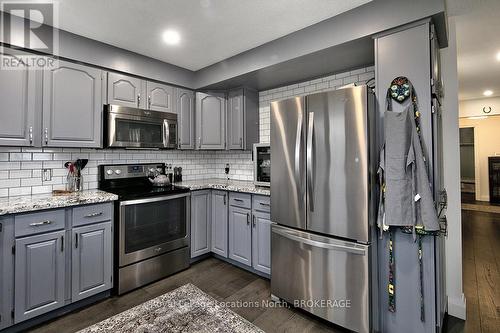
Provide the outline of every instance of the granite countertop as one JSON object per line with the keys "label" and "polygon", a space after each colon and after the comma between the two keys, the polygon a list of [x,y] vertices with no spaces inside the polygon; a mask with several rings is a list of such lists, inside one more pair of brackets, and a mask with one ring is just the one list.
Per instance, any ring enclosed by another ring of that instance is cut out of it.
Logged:
{"label": "granite countertop", "polygon": [[176,186],[188,188],[192,190],[213,189],[230,191],[270,196],[270,188],[266,187],[262,187],[256,186],[250,181],[227,180],[223,179],[202,179],[198,180],[193,180],[174,183]]}
{"label": "granite countertop", "polygon": [[14,214],[47,209],[59,208],[89,204],[108,202],[119,199],[117,195],[98,190],[89,190],[70,194],[58,195],[48,194],[20,196],[16,196],[4,198],[0,198],[0,215]]}

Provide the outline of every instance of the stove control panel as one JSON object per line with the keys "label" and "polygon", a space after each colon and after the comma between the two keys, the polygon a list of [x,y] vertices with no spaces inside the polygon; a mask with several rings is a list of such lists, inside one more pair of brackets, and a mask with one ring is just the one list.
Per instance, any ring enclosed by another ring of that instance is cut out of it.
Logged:
{"label": "stove control panel", "polygon": [[104,165],[99,167],[102,173],[101,178],[104,178],[105,180],[130,178],[145,177],[156,171],[163,172],[164,168],[164,163],[156,163],[154,164],[141,164],[125,165],[121,164],[117,165]]}

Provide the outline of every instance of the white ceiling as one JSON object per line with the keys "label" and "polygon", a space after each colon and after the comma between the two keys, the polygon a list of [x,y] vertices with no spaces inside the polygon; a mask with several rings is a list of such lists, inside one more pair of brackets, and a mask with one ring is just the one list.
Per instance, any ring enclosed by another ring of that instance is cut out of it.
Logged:
{"label": "white ceiling", "polygon": [[[59,27],[64,30],[135,52],[192,70],[197,70],[316,23],[371,1],[365,0],[202,0],[59,0]],[[162,40],[162,33],[167,29],[177,29],[182,37],[180,44],[176,46],[166,45]]]}
{"label": "white ceiling", "polygon": [[447,2],[449,14],[455,17],[457,33],[458,66],[459,86],[459,99],[463,100],[480,98],[484,98],[483,93],[486,89],[494,92],[493,96],[500,96],[500,62],[496,60],[496,55],[500,50],[500,1],[496,0],[451,0]]}

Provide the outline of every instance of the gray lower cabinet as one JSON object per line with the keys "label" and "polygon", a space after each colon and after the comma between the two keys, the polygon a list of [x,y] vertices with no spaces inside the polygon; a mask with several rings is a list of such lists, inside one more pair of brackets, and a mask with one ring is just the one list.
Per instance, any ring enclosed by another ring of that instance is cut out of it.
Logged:
{"label": "gray lower cabinet", "polygon": [[11,312],[13,308],[14,294],[14,257],[12,254],[12,247],[15,243],[14,234],[14,220],[12,216],[4,216],[0,218],[0,295],[0,330],[12,325],[12,321]]}
{"label": "gray lower cabinet", "polygon": [[125,75],[109,72],[107,82],[107,102],[108,104],[124,106],[126,107],[141,108],[145,109],[146,105],[145,82],[141,79]]}
{"label": "gray lower cabinet", "polygon": [[112,226],[111,222],[90,225],[74,228],[72,230],[72,239],[73,241],[71,266],[72,264],[72,302],[77,301],[112,288]]}
{"label": "gray lower cabinet", "polygon": [[225,125],[226,119],[226,104],[225,93],[204,93],[196,92],[196,115],[195,119],[196,123],[196,135],[197,139],[196,146],[197,149],[207,149],[220,150],[225,149],[226,145]]}
{"label": "gray lower cabinet", "polygon": [[224,191],[213,190],[212,193],[212,214],[211,247],[211,251],[219,255],[227,258],[228,256],[228,193]]}
{"label": "gray lower cabinet", "polygon": [[211,190],[192,191],[191,198],[191,245],[190,243],[191,251],[191,258],[204,254],[211,252],[211,232],[212,234],[211,225]]}
{"label": "gray lower cabinet", "polygon": [[252,239],[251,216],[251,210],[238,207],[230,206],[229,209],[229,249],[228,253],[230,259],[234,260],[246,265],[251,266],[252,264]]}
{"label": "gray lower cabinet", "polygon": [[60,60],[57,68],[45,70],[43,80],[43,127],[42,142],[43,146],[62,147],[87,147],[98,148],[102,147],[102,114],[104,73],[102,70]]}
{"label": "gray lower cabinet", "polygon": [[[38,93],[36,77],[39,75],[39,71],[33,70],[29,70],[27,66],[20,65],[16,70],[2,70],[0,77],[0,100],[2,104],[1,109],[2,120],[0,123],[0,145],[15,146],[33,146],[36,138],[39,138],[39,126],[36,126],[35,116],[37,111],[35,101]],[[7,48],[3,48],[2,58],[17,60],[16,55],[21,53]]]}
{"label": "gray lower cabinet", "polygon": [[15,295],[14,318],[15,324],[58,308],[64,305],[65,297],[65,281],[66,277],[65,258],[66,249],[64,240],[65,230],[20,238],[16,240],[15,245],[16,250],[15,257]]}
{"label": "gray lower cabinet", "polygon": [[194,92],[186,89],[176,88],[176,112],[178,116],[178,149],[195,149],[195,125],[194,121],[195,117],[195,96]]}
{"label": "gray lower cabinet", "polygon": [[268,274],[270,274],[271,262],[271,226],[270,213],[266,212],[254,211],[252,218],[252,265],[255,270]]}
{"label": "gray lower cabinet", "polygon": [[166,112],[175,112],[175,108],[173,104],[174,100],[173,94],[174,90],[172,86],[167,85],[149,81],[146,82],[147,105],[147,109],[152,110]]}

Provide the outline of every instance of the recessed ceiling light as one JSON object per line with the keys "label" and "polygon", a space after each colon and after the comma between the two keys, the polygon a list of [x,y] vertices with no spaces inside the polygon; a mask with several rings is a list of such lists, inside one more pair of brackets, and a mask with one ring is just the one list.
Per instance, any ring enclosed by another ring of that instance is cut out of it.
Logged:
{"label": "recessed ceiling light", "polygon": [[163,34],[163,39],[166,44],[173,45],[179,44],[180,40],[180,35],[177,31],[173,30],[166,30]]}
{"label": "recessed ceiling light", "polygon": [[500,61],[500,53],[499,51],[496,55],[497,62],[498,61]]}
{"label": "recessed ceiling light", "polygon": [[487,97],[492,95],[493,93],[493,91],[489,90],[485,90],[483,93],[484,96],[488,96]]}

